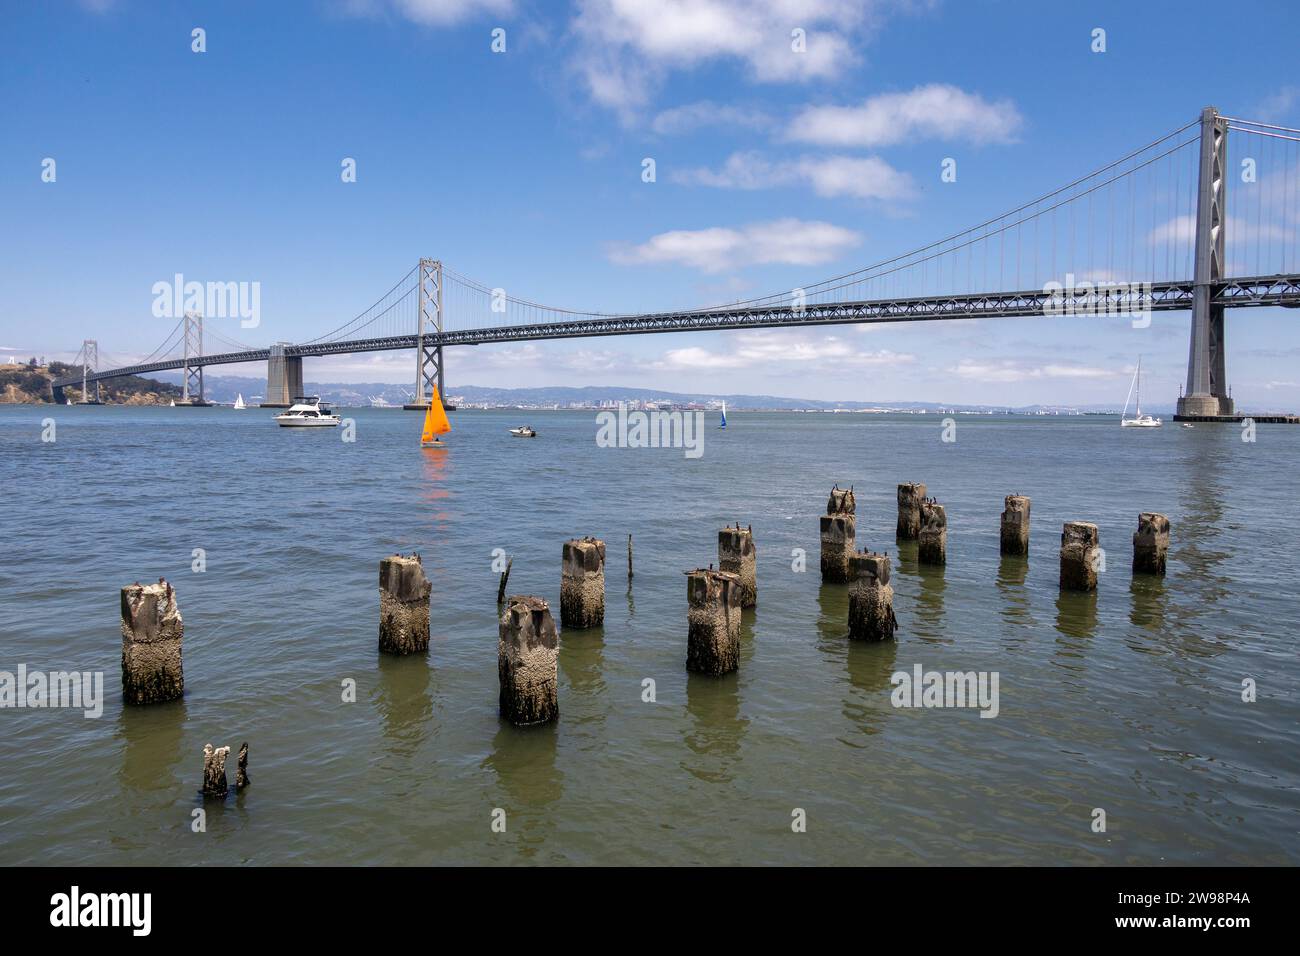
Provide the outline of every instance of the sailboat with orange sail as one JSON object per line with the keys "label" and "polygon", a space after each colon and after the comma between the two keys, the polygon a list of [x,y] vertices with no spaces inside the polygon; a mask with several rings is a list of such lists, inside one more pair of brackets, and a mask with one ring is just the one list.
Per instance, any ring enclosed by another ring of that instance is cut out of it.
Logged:
{"label": "sailboat with orange sail", "polygon": [[421,440],[421,446],[425,448],[444,448],[448,446],[436,436],[450,432],[451,427],[439,394],[438,389],[434,385],[426,413]]}

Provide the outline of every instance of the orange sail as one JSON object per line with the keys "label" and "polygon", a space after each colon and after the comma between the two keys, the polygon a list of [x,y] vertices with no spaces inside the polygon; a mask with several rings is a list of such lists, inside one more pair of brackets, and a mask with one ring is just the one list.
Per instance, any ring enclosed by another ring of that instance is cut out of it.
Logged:
{"label": "orange sail", "polygon": [[425,419],[421,439],[422,444],[434,443],[436,435],[447,433],[452,430],[436,387],[434,385]]}

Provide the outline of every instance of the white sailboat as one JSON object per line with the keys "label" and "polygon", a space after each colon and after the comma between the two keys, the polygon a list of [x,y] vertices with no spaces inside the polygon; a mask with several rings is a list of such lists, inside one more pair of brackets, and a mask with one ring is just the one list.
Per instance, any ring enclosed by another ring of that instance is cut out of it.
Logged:
{"label": "white sailboat", "polygon": [[[1134,378],[1130,386],[1130,391],[1125,403],[1124,410],[1121,415],[1121,427],[1160,427],[1162,423],[1161,419],[1142,414],[1140,406],[1140,383],[1141,357],[1139,356]],[[1136,395],[1135,416],[1131,419],[1126,417],[1129,401]]]}
{"label": "white sailboat", "polygon": [[242,410],[246,408],[246,405],[242,397],[242,393],[238,393],[236,400],[233,406],[234,410]]}
{"label": "white sailboat", "polygon": [[722,403],[721,419],[718,428],[723,429],[727,427],[726,411],[725,400]]}

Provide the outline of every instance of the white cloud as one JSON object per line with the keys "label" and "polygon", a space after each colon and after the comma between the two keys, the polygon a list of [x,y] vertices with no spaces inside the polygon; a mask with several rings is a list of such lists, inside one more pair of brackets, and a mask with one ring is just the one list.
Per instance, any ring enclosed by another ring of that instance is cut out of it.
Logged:
{"label": "white cloud", "polygon": [[651,127],[654,132],[661,135],[675,135],[688,133],[700,128],[737,127],[756,130],[767,129],[773,124],[772,118],[761,110],[725,105],[705,100],[676,107],[662,111],[652,120]]}
{"label": "white cloud", "polygon": [[757,152],[738,152],[731,155],[720,170],[697,168],[673,173],[670,179],[680,183],[725,188],[752,190],[799,184],[810,185],[817,195],[826,197],[847,196],[864,199],[897,200],[909,197],[913,192],[912,177],[895,169],[878,157],[850,157],[846,156],[806,157],[773,163]]}
{"label": "white cloud", "polygon": [[1286,118],[1300,103],[1300,87],[1291,85],[1282,87],[1277,91],[1266,98],[1251,111],[1251,115],[1256,116],[1263,121],[1274,121]]}
{"label": "white cloud", "polygon": [[[868,27],[881,3],[876,0],[581,0],[571,27],[581,46],[574,66],[584,78],[591,96],[600,104],[624,111],[643,106],[669,70],[691,68],[716,60],[742,63],[751,78],[762,83],[834,78],[859,59],[850,42]],[[806,31],[806,51],[793,51],[791,33],[796,28]]]}
{"label": "white cloud", "polygon": [[820,374],[838,367],[854,368],[887,366],[915,362],[915,355],[884,350],[867,351],[856,348],[834,335],[810,336],[798,330],[734,332],[727,340],[734,345],[724,351],[692,346],[667,351],[661,359],[652,363],[651,368],[661,371],[701,371],[815,363]]}
{"label": "white cloud", "polygon": [[[1288,231],[1279,226],[1269,223],[1257,224],[1244,217],[1229,217],[1225,224],[1226,233],[1225,240],[1228,245],[1253,242],[1260,240],[1281,239],[1289,236]],[[1148,241],[1151,246],[1167,242],[1190,244],[1194,242],[1195,232],[1195,217],[1190,215],[1182,215],[1173,218],[1152,229],[1148,234]]]}
{"label": "white cloud", "polygon": [[1125,370],[1116,371],[1112,369],[1055,363],[1033,365],[1013,360],[998,360],[983,362],[964,359],[947,371],[965,380],[989,383],[1003,383],[1042,379],[1095,379],[1122,376]]}
{"label": "white cloud", "polygon": [[445,26],[459,23],[484,14],[503,16],[514,12],[514,0],[342,0],[340,8],[345,15],[356,16],[379,16],[391,11],[417,23],[434,26]]}
{"label": "white cloud", "polygon": [[786,219],[754,223],[737,228],[717,227],[698,230],[677,230],[661,233],[638,245],[613,246],[608,255],[613,262],[630,265],[666,263],[676,263],[712,273],[755,265],[773,264],[810,266],[832,261],[861,242],[860,234],[829,223]]}
{"label": "white cloud", "polygon": [[841,147],[877,147],[915,139],[966,140],[977,144],[1013,141],[1023,125],[1023,118],[1014,103],[1009,100],[991,101],[948,84],[929,84],[907,92],[876,95],[856,106],[815,106],[806,108],[794,118],[786,135],[789,140]]}

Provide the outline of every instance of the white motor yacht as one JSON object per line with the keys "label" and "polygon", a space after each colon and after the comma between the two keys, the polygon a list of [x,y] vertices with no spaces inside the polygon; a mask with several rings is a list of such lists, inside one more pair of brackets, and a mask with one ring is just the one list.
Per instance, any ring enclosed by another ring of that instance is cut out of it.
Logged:
{"label": "white motor yacht", "polygon": [[319,397],[315,396],[294,397],[292,406],[285,412],[273,417],[281,427],[326,427],[339,425],[341,421],[340,417],[331,413],[330,409],[322,405]]}

